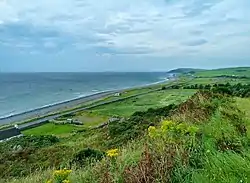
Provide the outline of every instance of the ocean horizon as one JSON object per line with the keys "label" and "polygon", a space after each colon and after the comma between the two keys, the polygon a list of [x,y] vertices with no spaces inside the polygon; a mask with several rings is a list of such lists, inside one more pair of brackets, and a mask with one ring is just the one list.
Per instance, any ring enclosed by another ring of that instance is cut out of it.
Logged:
{"label": "ocean horizon", "polygon": [[66,72],[65,73],[59,72],[53,73],[0,73],[0,119],[19,114],[29,111],[60,103],[82,97],[106,91],[122,89],[146,85],[165,81],[168,75],[166,72],[72,72],[74,73]]}

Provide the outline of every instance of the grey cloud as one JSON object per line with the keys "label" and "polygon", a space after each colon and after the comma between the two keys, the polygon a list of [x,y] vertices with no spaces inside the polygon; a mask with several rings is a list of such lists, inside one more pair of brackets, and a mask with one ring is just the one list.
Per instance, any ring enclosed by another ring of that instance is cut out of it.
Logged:
{"label": "grey cloud", "polygon": [[183,41],[183,45],[188,46],[198,46],[206,44],[208,41],[204,39],[199,39],[195,40],[191,40],[184,42]]}
{"label": "grey cloud", "polygon": [[91,49],[92,51],[93,49],[96,53],[101,54],[119,55],[125,55],[142,54],[149,54],[154,52],[155,51],[145,46],[139,46],[132,48],[124,48],[110,47],[100,46],[96,46]]}
{"label": "grey cloud", "polygon": [[189,33],[192,35],[200,35],[205,31],[201,30],[191,30]]}
{"label": "grey cloud", "polygon": [[183,7],[183,12],[186,17],[192,17],[197,16],[204,12],[205,11],[209,10],[213,7],[215,6],[223,0],[201,0],[203,1],[198,0],[194,0],[193,2],[188,4],[188,5]]}

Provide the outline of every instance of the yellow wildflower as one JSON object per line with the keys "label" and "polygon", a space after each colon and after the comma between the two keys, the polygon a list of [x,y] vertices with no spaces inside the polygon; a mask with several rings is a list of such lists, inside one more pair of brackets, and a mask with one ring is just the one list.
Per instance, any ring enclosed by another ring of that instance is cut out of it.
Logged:
{"label": "yellow wildflower", "polygon": [[58,170],[54,171],[54,178],[58,181],[62,181],[67,179],[69,175],[72,171],[73,170],[64,169],[62,170]]}
{"label": "yellow wildflower", "polygon": [[161,127],[162,132],[164,133],[168,130],[173,127],[174,123],[175,122],[169,121],[163,121]]}
{"label": "yellow wildflower", "polygon": [[46,182],[47,183],[53,183],[53,181],[51,179]]}
{"label": "yellow wildflower", "polygon": [[62,183],[70,183],[70,181],[69,180],[66,180],[62,181]]}
{"label": "yellow wildflower", "polygon": [[112,149],[107,151],[107,155],[110,157],[115,157],[119,155],[118,150],[119,149]]}
{"label": "yellow wildflower", "polygon": [[154,138],[156,134],[156,127],[152,126],[151,125],[148,129],[149,136],[152,138]]}
{"label": "yellow wildflower", "polygon": [[187,127],[188,127],[186,123],[181,123],[177,125],[176,129],[179,131],[183,133],[186,133]]}

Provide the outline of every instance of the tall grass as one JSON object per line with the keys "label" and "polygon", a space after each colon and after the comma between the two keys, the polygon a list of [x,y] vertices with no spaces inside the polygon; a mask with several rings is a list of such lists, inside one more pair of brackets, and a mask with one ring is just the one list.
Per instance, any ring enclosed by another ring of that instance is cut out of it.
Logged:
{"label": "tall grass", "polygon": [[[177,183],[181,182],[186,183],[225,183],[250,182],[250,150],[249,145],[250,140],[247,134],[249,123],[242,111],[237,108],[235,101],[223,96],[216,96],[208,94],[198,93],[198,96],[192,98],[170,114],[171,121],[164,121],[161,123],[152,123],[148,130],[134,126],[135,130],[142,129],[141,134],[145,134],[133,140],[125,141],[123,146],[118,146],[118,156],[112,157],[106,156],[100,161],[92,161],[81,167],[72,167],[73,170],[68,179],[73,183],[157,183]],[[44,182],[50,178],[54,170],[42,171],[24,178],[8,180],[11,183],[36,183]],[[114,139],[123,137],[127,133],[117,133],[113,136],[108,137],[110,141]],[[89,143],[100,138],[94,135],[93,138],[88,138]],[[73,144],[69,143],[73,147],[78,143],[80,138],[76,138],[76,140]],[[111,144],[114,148],[115,143]],[[125,132],[132,132],[130,130]]]}

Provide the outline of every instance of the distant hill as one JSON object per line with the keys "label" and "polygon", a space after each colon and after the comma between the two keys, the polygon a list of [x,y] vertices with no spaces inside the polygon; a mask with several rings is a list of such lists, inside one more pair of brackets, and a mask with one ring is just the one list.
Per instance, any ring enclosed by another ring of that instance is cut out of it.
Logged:
{"label": "distant hill", "polygon": [[188,68],[180,68],[172,70],[171,70],[166,73],[173,74],[178,74],[193,73],[202,71],[206,71],[204,69],[200,69]]}
{"label": "distant hill", "polygon": [[250,77],[250,67],[235,67],[233,68],[223,68],[210,70],[198,71],[195,74],[196,76],[201,77],[210,77],[227,76],[231,76],[246,77]]}

